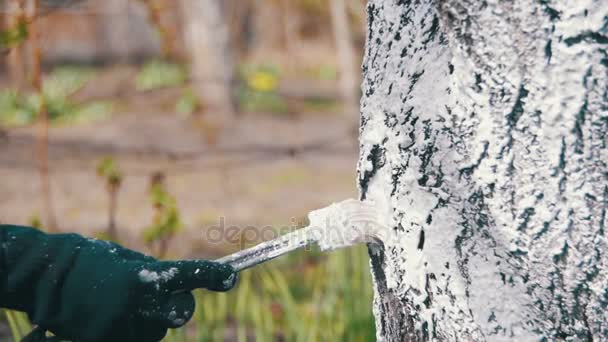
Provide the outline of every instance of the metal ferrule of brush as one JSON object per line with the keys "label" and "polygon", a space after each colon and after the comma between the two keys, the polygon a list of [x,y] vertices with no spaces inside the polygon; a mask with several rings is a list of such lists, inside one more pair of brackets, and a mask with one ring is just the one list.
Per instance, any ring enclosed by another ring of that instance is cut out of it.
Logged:
{"label": "metal ferrule of brush", "polygon": [[290,252],[314,243],[318,240],[308,229],[304,228],[281,236],[275,239],[261,243],[255,246],[215,260],[217,262],[231,265],[237,272],[249,268],[269,260],[273,259]]}

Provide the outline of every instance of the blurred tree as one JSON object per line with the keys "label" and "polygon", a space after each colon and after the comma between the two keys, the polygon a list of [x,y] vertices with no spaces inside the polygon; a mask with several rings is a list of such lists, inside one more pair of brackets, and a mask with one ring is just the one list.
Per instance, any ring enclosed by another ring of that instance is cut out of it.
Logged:
{"label": "blurred tree", "polygon": [[126,62],[132,57],[132,48],[130,42],[130,12],[131,10],[129,1],[121,0],[105,0],[97,2],[100,14],[100,20],[97,20],[98,30],[98,39],[100,47],[100,55],[106,58],[115,58],[119,61]]}
{"label": "blurred tree", "polygon": [[177,33],[174,26],[167,23],[166,16],[163,15],[170,9],[170,3],[166,0],[140,0],[146,7],[148,11],[148,19],[156,29],[160,39],[161,51],[162,56],[166,59],[180,60],[181,58],[175,45],[177,38]]}
{"label": "blurred tree", "polygon": [[7,59],[7,63],[11,84],[16,89],[22,89],[25,85],[26,66],[24,62],[24,47],[21,43],[27,36],[28,29],[25,10],[25,0],[7,0],[6,6],[7,14],[7,27],[4,33],[6,43],[2,44],[9,48]]}
{"label": "blurred tree", "polygon": [[357,81],[355,62],[355,55],[352,43],[352,39],[345,0],[331,0],[330,3],[332,23],[335,43],[337,51],[337,62],[339,70],[339,78],[341,91],[341,95],[344,106],[344,112],[348,118],[358,114],[359,87]]}
{"label": "blurred tree", "polygon": [[[282,33],[279,26],[277,25],[280,21],[282,16],[280,2],[276,0],[251,0],[252,21],[251,26],[252,31],[251,38],[251,46],[255,49],[267,52],[280,47],[282,40]],[[273,23],[272,25],[268,23]]]}
{"label": "blurred tree", "polygon": [[30,0],[30,12],[28,20],[30,24],[30,34],[29,38],[31,54],[31,76],[32,85],[36,92],[39,98],[38,111],[39,129],[38,133],[37,152],[38,165],[40,177],[42,198],[46,217],[46,227],[49,232],[53,232],[57,231],[57,224],[56,217],[53,205],[49,161],[49,119],[47,101],[46,96],[43,90],[42,69],[42,58],[41,37],[42,33],[39,28],[40,8],[40,0]]}
{"label": "blurred tree", "polygon": [[184,37],[190,57],[190,66],[193,88],[205,107],[207,112],[216,120],[226,123],[232,120],[237,108],[235,88],[235,57],[231,46],[229,28],[227,21],[228,6],[232,1],[212,0],[201,0],[195,1],[183,0],[180,2],[183,21]]}
{"label": "blurred tree", "polygon": [[299,38],[298,30],[300,23],[300,19],[298,14],[294,13],[293,4],[288,0],[281,0],[282,19],[284,48],[287,59],[286,57],[287,68],[293,69],[297,61],[295,52],[297,49]]}

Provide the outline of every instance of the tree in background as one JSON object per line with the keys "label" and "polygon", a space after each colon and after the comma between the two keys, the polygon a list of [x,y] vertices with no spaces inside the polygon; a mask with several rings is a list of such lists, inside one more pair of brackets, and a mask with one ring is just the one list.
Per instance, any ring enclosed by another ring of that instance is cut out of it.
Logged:
{"label": "tree in background", "polygon": [[235,80],[235,64],[233,52],[230,43],[230,34],[226,18],[227,6],[230,2],[219,0],[203,0],[197,1],[184,0],[180,2],[182,13],[184,34],[184,38],[190,57],[191,76],[196,94],[201,100],[214,118],[225,122],[231,120],[236,110],[234,86]]}
{"label": "tree in background", "polygon": [[[38,0],[12,0],[2,4],[2,10],[6,10],[7,25],[0,30],[0,51],[8,53],[7,64],[11,81],[15,91],[20,92],[31,89],[37,94],[37,101],[34,110],[39,123],[36,148],[36,157],[40,179],[42,204],[46,215],[46,228],[50,231],[55,231],[57,227],[56,219],[53,207],[48,156],[48,111],[46,99],[43,91],[42,78],[42,62],[41,35],[38,19],[40,15],[40,4]],[[26,85],[28,77],[31,82],[28,88]],[[26,50],[30,54],[24,54]]]}
{"label": "tree in background", "polygon": [[10,79],[15,89],[22,89],[25,85],[25,78],[24,47],[21,43],[27,36],[27,25],[25,9],[25,0],[9,0],[2,6],[6,11],[6,26],[3,31],[3,44],[2,48],[9,48],[6,59]]}
{"label": "tree in background", "polygon": [[174,26],[168,23],[165,14],[170,7],[168,0],[140,0],[146,7],[148,14],[148,20],[156,29],[160,44],[160,52],[164,59],[175,59],[179,61],[180,57],[176,49],[177,33]]}
{"label": "tree in background", "polygon": [[382,247],[369,247],[375,287],[374,307],[378,341],[572,340],[602,340],[608,336],[608,248],[605,235],[608,222],[608,57],[605,47],[608,36],[605,16],[608,11],[607,2],[582,0],[573,5],[567,1],[478,2],[462,0],[436,1],[371,0],[368,5],[368,33],[365,54],[360,144],[359,179],[361,198],[376,201],[391,219],[391,236]]}
{"label": "tree in background", "polygon": [[110,56],[123,63],[128,62],[131,57],[133,48],[131,47],[130,30],[131,23],[129,21],[130,4],[129,1],[119,0],[108,0],[97,3],[102,20],[97,20],[98,30],[98,43],[102,48],[100,52],[101,56]]}
{"label": "tree in background", "polygon": [[337,63],[339,70],[340,91],[342,100],[344,103],[344,112],[349,116],[358,114],[358,105],[359,91],[357,81],[355,61],[356,59],[354,50],[352,44],[352,37],[350,29],[347,8],[344,0],[332,0],[330,3],[332,23],[337,56]]}

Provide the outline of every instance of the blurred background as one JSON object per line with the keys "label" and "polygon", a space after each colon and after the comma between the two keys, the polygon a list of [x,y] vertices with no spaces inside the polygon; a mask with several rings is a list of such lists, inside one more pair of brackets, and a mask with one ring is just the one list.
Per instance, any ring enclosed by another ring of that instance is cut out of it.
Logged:
{"label": "blurred background", "polygon": [[[0,0],[0,223],[31,225],[50,232],[76,232],[93,237],[111,240],[161,258],[216,258],[305,225],[307,212],[345,198],[357,196],[356,175],[360,67],[365,36],[365,0]],[[372,291],[365,246],[324,254],[310,248],[242,273],[238,288],[224,295],[197,290],[197,313],[184,329],[172,331],[165,341],[372,341],[375,335],[371,305]],[[0,315],[0,340],[20,339],[31,328],[23,315],[7,311]]]}

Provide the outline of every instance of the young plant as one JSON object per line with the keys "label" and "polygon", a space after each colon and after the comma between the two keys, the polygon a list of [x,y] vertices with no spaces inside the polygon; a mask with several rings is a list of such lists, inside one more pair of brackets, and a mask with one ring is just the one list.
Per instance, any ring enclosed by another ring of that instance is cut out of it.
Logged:
{"label": "young plant", "polygon": [[150,197],[155,210],[154,218],[152,225],[145,229],[143,234],[143,238],[146,244],[152,248],[153,252],[157,257],[162,258],[166,255],[169,243],[174,236],[181,230],[182,226],[180,215],[177,206],[175,198],[167,191],[165,183],[165,174],[158,172],[152,175],[150,183]]}
{"label": "young plant", "polygon": [[108,226],[105,234],[107,239],[112,240],[118,239],[116,227],[116,213],[118,197],[118,193],[122,182],[122,174],[113,158],[109,157],[105,157],[99,164],[97,168],[97,174],[105,180],[109,200],[108,219]]}

